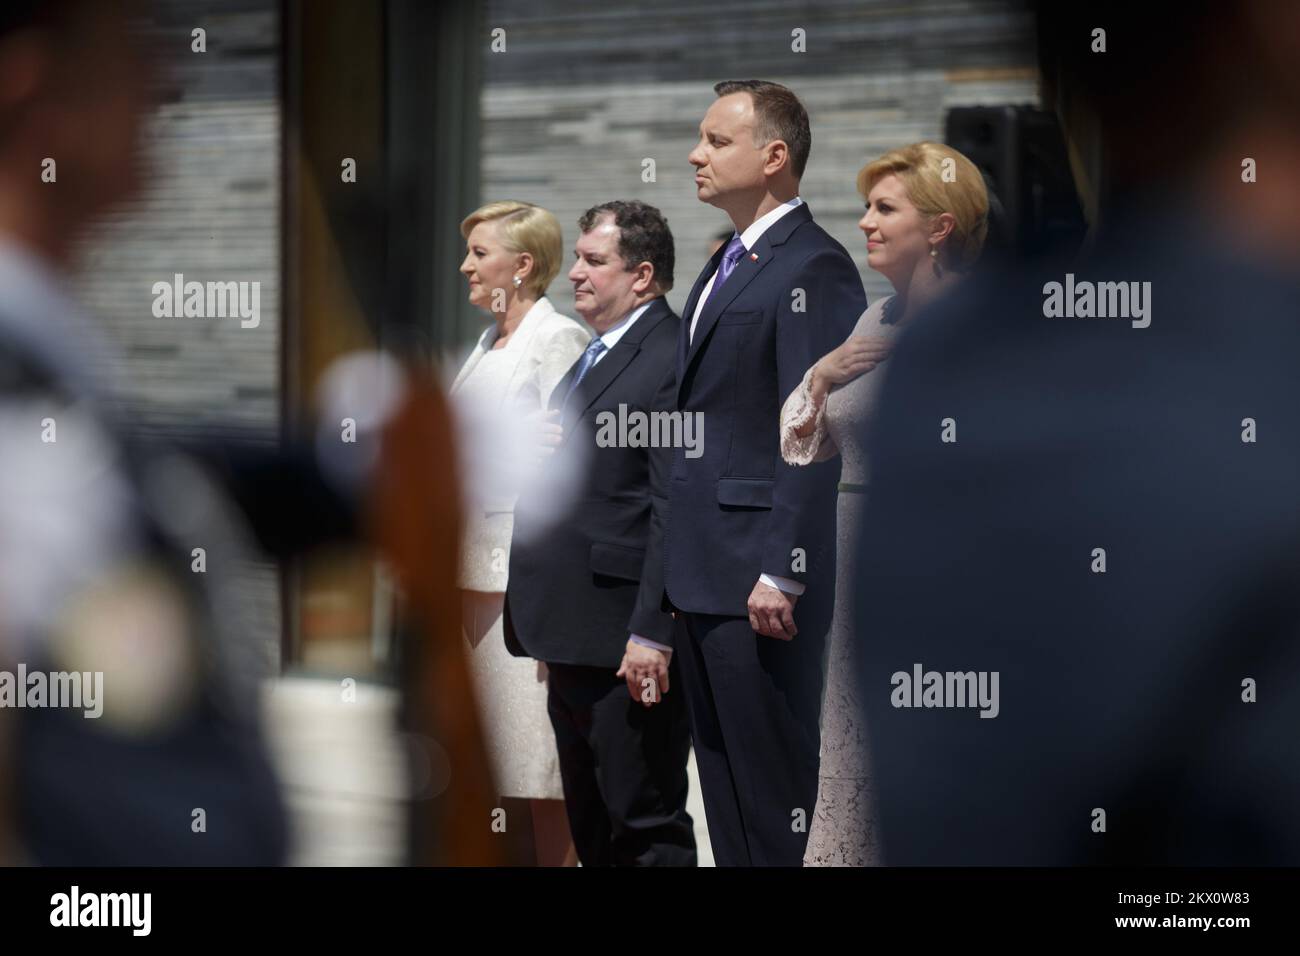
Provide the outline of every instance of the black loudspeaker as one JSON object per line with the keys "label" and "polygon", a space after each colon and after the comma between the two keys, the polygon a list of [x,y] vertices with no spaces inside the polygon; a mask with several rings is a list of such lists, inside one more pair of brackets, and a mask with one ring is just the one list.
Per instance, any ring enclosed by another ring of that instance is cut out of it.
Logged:
{"label": "black loudspeaker", "polygon": [[991,194],[988,246],[995,250],[1008,252],[1017,257],[1031,257],[1050,250],[1078,249],[1087,228],[1072,177],[1064,141],[1053,114],[1033,107],[1008,105],[991,107],[962,107],[949,110],[945,122],[945,142],[969,158],[983,173]]}

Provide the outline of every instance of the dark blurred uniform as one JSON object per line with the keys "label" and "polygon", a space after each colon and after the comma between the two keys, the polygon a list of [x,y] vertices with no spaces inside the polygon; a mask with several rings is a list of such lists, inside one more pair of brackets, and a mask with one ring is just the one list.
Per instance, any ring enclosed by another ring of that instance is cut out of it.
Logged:
{"label": "dark blurred uniform", "polygon": [[[12,0],[0,8],[0,671],[103,673],[102,714],[91,719],[78,707],[5,707],[0,713],[5,851],[20,860],[46,864],[275,864],[286,860],[286,815],[258,724],[264,651],[254,647],[235,579],[243,552],[238,512],[194,457],[132,438],[130,423],[115,418],[95,373],[114,364],[95,328],[65,293],[65,271],[78,233],[95,215],[138,190],[140,125],[151,100],[152,73],[126,17],[148,10],[143,4],[86,0]],[[335,500],[310,461],[289,467],[286,456],[213,449],[211,455],[248,515],[278,517],[258,530],[263,544],[288,551],[340,525],[322,504]],[[42,181],[46,157],[57,161],[57,179]]]}
{"label": "dark blurred uniform", "polygon": [[[0,619],[6,660],[25,663],[28,671],[103,671],[102,716],[88,719],[76,708],[12,709],[13,795],[19,857],[55,865],[148,864],[273,864],[284,862],[287,842],[285,813],[258,728],[260,661],[234,587],[233,571],[242,555],[238,515],[193,458],[134,440],[104,413],[104,399],[77,367],[93,332],[60,295],[53,276],[15,248],[0,245],[0,461],[5,462],[0,509]],[[204,572],[194,571],[194,548],[203,548]]]}
{"label": "dark blurred uniform", "polygon": [[[1097,57],[1098,88],[1077,82],[1085,67],[1067,63],[1065,89],[1074,96],[1114,83],[1097,101],[1117,191],[1103,202],[1104,221],[1087,256],[996,272],[913,324],[895,349],[872,442],[873,482],[859,540],[858,642],[887,864],[1290,864],[1300,858],[1300,433],[1300,227],[1268,209],[1295,204],[1297,144],[1279,106],[1297,86],[1271,82],[1266,97],[1201,92],[1233,72],[1219,60],[1241,58],[1244,91],[1293,56],[1269,59],[1270,43],[1295,43],[1297,31],[1245,29],[1266,4],[1248,4],[1210,29],[1207,4],[1191,4],[1183,33],[1128,31],[1123,11],[1089,11],[1067,30],[1043,33],[1087,52],[1090,19],[1106,24],[1115,59]],[[983,720],[975,709],[894,707],[890,675],[920,664],[927,671],[998,671],[1001,712]],[[1129,318],[1046,318],[1044,285],[1069,273],[1080,282],[1150,282],[1150,327],[1136,329]],[[1241,156],[1271,156],[1269,184],[1242,182]],[[1177,107],[1151,89],[1178,77]],[[942,419],[955,419],[957,442],[940,442]],[[1149,84],[1120,95],[1141,69],[1152,73]],[[1220,141],[1231,121],[1252,132]],[[1248,418],[1255,422],[1255,442],[1242,441]],[[1105,549],[1105,573],[1095,572],[1098,548]]]}

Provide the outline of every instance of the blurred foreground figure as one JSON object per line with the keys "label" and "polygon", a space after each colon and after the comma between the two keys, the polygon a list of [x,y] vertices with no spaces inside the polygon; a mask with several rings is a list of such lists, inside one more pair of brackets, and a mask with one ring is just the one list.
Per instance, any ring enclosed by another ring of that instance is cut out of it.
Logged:
{"label": "blurred foreground figure", "polygon": [[[492,793],[459,651],[459,609],[449,586],[460,525],[449,417],[433,383],[373,356],[335,364],[328,396],[358,418],[358,454],[348,461],[336,451],[193,446],[186,452],[139,439],[111,410],[95,372],[114,365],[109,347],[67,294],[65,273],[82,226],[137,189],[140,131],[154,79],[127,16],[148,6],[105,0],[19,0],[0,7],[0,781],[0,861],[46,864],[263,865],[286,861],[286,814],[258,724],[263,667],[229,573],[252,540],[276,558],[370,531],[386,552],[427,640],[406,649],[406,727],[426,752],[413,760],[413,858],[419,862],[489,863],[501,860],[487,827],[465,827],[465,819],[488,819]],[[454,784],[439,796],[430,784],[438,757],[452,767]],[[57,178],[42,180],[48,158],[57,162]]]}
{"label": "blurred foreground figure", "polygon": [[[93,372],[106,346],[65,293],[64,270],[82,225],[137,187],[137,146],[152,76],[127,31],[128,4],[68,1],[7,3],[0,17],[0,462],[0,657],[0,700],[12,763],[5,772],[15,860],[45,864],[276,864],[286,857],[285,813],[257,725],[258,677],[224,570],[239,545],[230,506],[188,457],[135,443],[124,424],[110,419]],[[211,573],[194,574],[192,548],[202,547]],[[57,162],[57,180],[41,181],[45,158]]]}
{"label": "blurred foreground figure", "polygon": [[[1045,73],[1077,158],[1099,142],[1104,160],[1081,184],[1110,186],[1093,207],[1100,215],[1089,254],[991,275],[902,336],[870,446],[875,469],[859,540],[858,643],[887,864],[1300,864],[1300,438],[1300,72],[1300,6],[1265,2],[1231,5],[1184,4],[1174,16],[1106,3],[1075,16],[1048,6],[1040,22]],[[1096,27],[1105,27],[1106,52],[1093,52]],[[1096,283],[1124,283],[1124,295]]]}

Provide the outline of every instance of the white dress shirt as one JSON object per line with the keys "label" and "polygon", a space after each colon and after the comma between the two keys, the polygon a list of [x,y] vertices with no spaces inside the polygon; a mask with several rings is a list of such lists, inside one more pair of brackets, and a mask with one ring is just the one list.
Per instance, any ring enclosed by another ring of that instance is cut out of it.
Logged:
{"label": "white dress shirt", "polygon": [[[797,196],[756,219],[739,237],[747,253],[752,248],[764,232],[786,214],[803,203],[802,199]],[[717,275],[717,271],[710,277],[700,296],[691,319],[690,340],[693,340],[697,323],[711,292]],[[732,239],[736,238],[734,231]]]}
{"label": "white dress shirt", "polygon": [[653,299],[636,308],[623,319],[598,337],[606,347],[596,358],[592,366],[598,365],[609,352],[649,307],[655,300]]}

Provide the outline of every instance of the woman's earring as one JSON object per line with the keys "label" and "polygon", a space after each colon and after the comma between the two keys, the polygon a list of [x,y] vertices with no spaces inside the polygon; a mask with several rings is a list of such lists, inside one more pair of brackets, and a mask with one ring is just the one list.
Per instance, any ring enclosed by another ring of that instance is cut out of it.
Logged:
{"label": "woman's earring", "polygon": [[932,245],[930,252],[930,256],[932,260],[932,267],[936,276],[942,276],[942,270],[938,260],[937,247]]}
{"label": "woman's earring", "polygon": [[937,259],[937,248],[932,246],[930,253],[931,258]]}
{"label": "woman's earring", "polygon": [[519,276],[514,276],[512,280],[514,286],[517,290],[521,285],[521,280]]}

